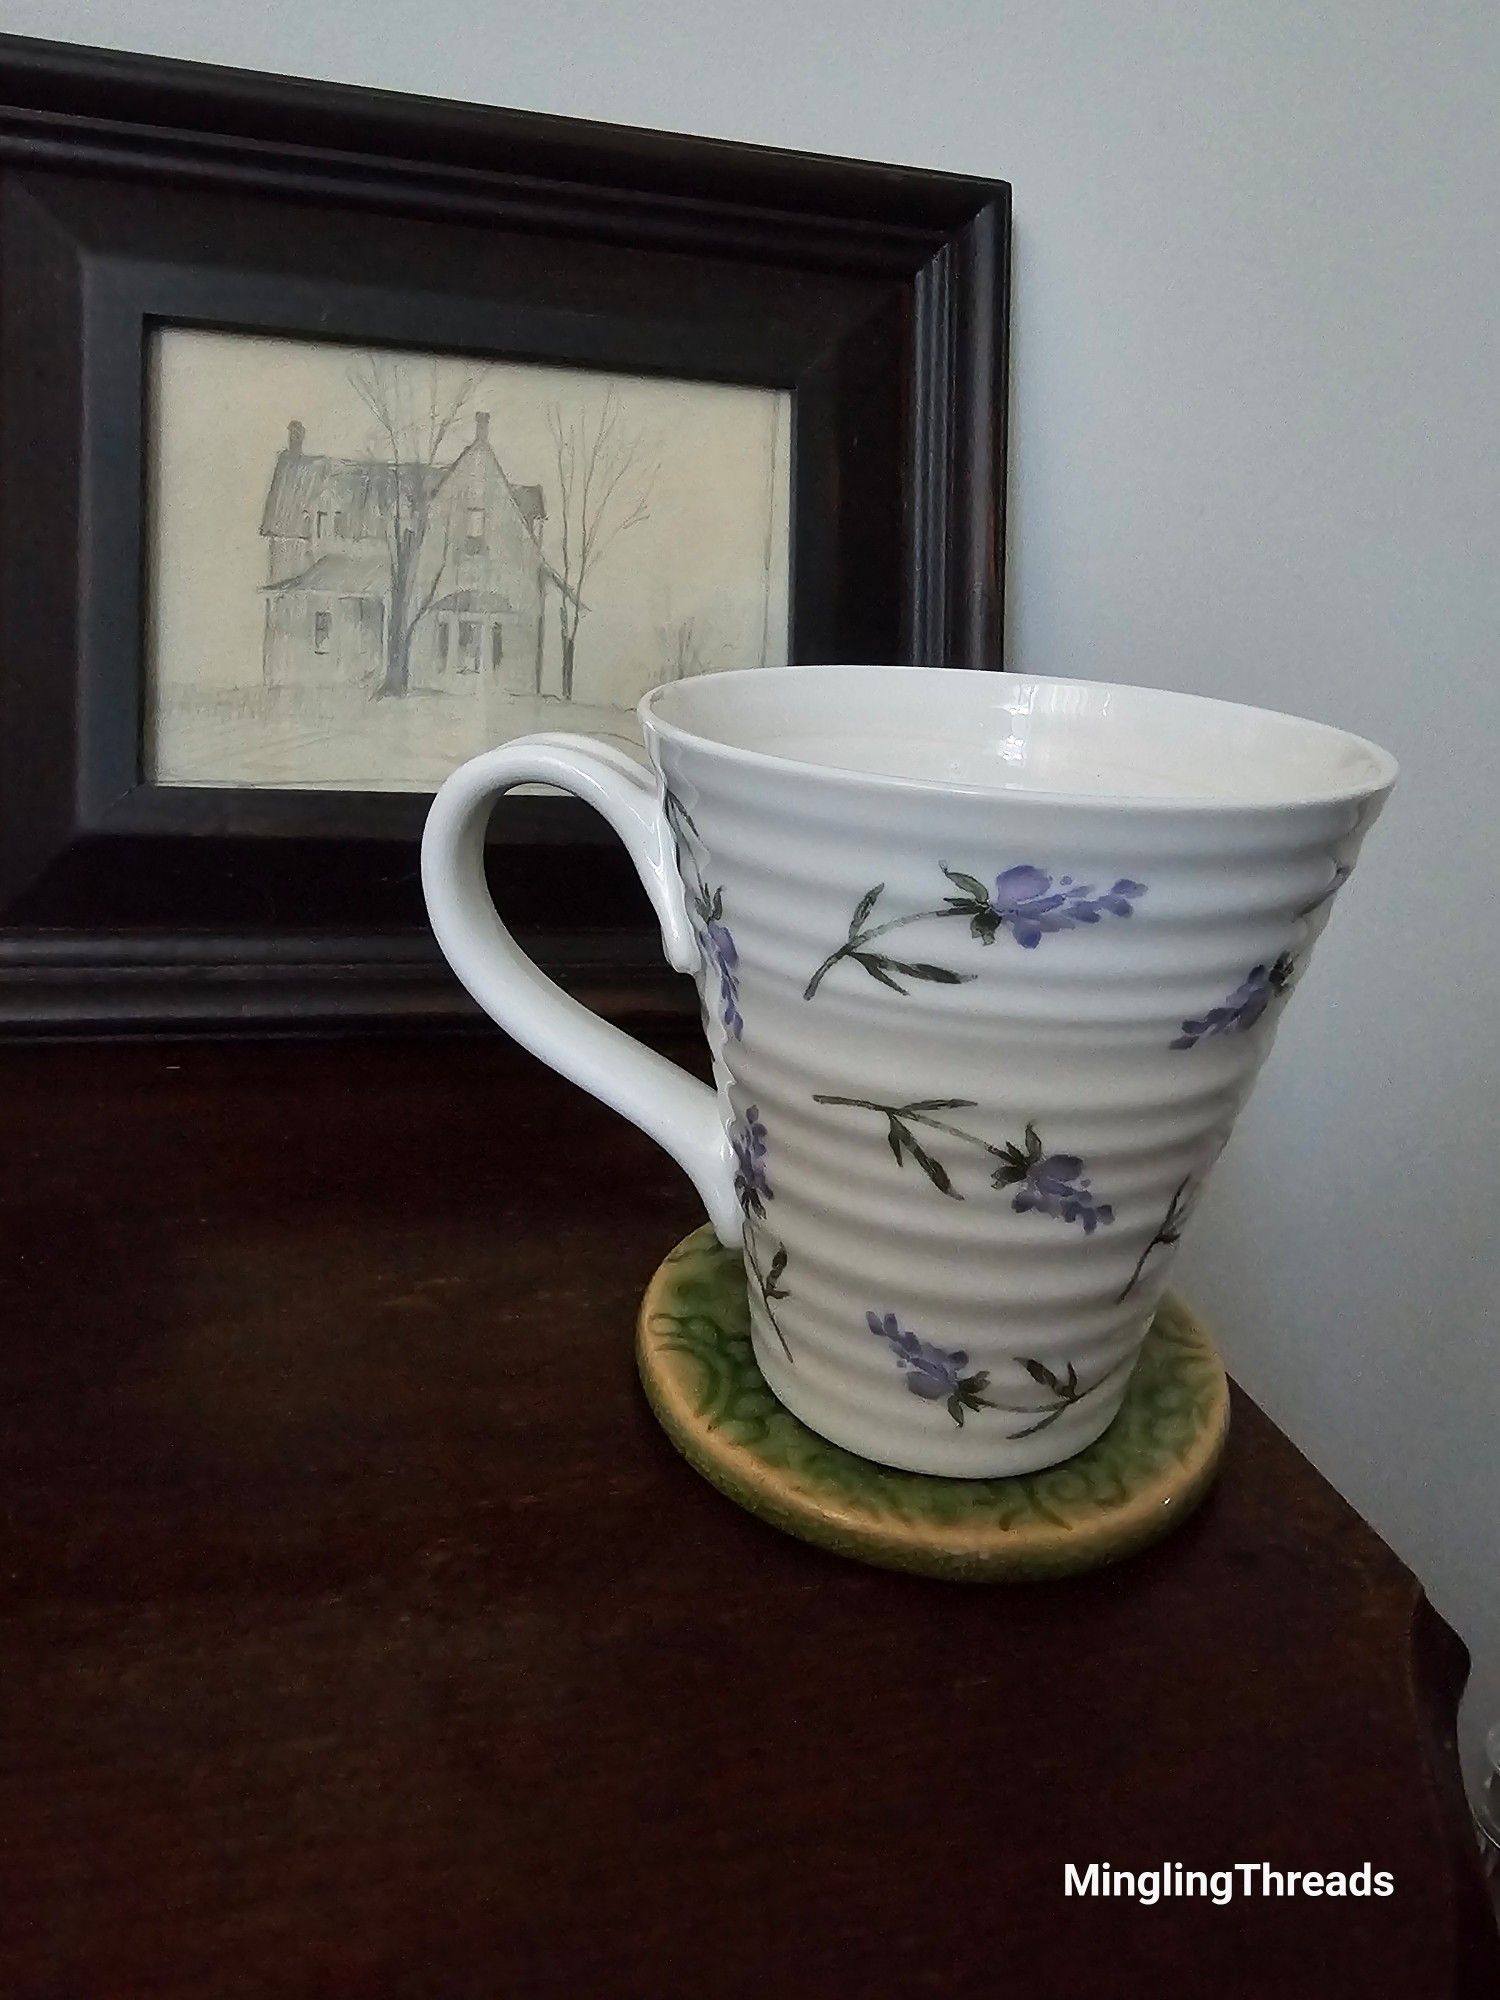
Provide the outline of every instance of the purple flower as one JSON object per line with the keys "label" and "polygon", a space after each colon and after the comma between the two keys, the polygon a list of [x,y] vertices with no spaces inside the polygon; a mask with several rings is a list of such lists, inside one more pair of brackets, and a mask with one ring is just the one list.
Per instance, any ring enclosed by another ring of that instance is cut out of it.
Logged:
{"label": "purple flower", "polygon": [[709,952],[716,965],[729,970],[738,966],[738,952],[731,933],[721,920],[713,919],[705,925],[705,936]]}
{"label": "purple flower", "polygon": [[720,1018],[727,1034],[740,1040],[744,1025],[739,1006],[738,953],[734,939],[723,919],[723,887],[709,893],[701,861],[702,841],[692,817],[668,787],[663,790],[663,806],[672,831],[680,872],[688,892],[695,933],[704,965],[717,979]]}
{"label": "purple flower", "polygon": [[894,1312],[880,1316],[872,1311],[867,1313],[867,1323],[872,1334],[888,1343],[900,1369],[907,1374],[907,1386],[912,1393],[927,1400],[936,1400],[954,1391],[969,1358],[964,1350],[947,1351],[921,1339],[916,1333],[902,1329]]}
{"label": "purple flower", "polygon": [[944,867],[944,872],[963,894],[946,899],[953,913],[970,917],[971,934],[984,944],[993,943],[1001,928],[1007,928],[1023,949],[1035,949],[1044,935],[1100,922],[1105,915],[1127,918],[1132,915],[1134,901],[1146,893],[1146,884],[1120,877],[1109,889],[1097,894],[1090,884],[1078,883],[1068,874],[1057,878],[1036,864],[1017,864],[1003,871],[995,880],[993,894],[974,876]]}
{"label": "purple flower", "polygon": [[750,1106],[730,1133],[730,1144],[735,1160],[734,1188],[743,1212],[764,1218],[766,1201],[775,1198],[765,1171],[768,1132],[755,1106]]}
{"label": "purple flower", "polygon": [[1049,1215],[1068,1223],[1078,1222],[1086,1234],[1091,1234],[1098,1225],[1111,1223],[1115,1217],[1112,1205],[1098,1202],[1082,1172],[1082,1161],[1078,1156],[1054,1155],[1041,1159],[1017,1188],[1011,1204],[1017,1213],[1035,1212]]}
{"label": "purple flower", "polygon": [[901,1327],[894,1312],[881,1315],[871,1311],[867,1313],[867,1324],[872,1335],[887,1342],[904,1377],[909,1392],[926,1401],[945,1401],[955,1423],[962,1426],[965,1411],[988,1407],[983,1391],[988,1387],[988,1371],[964,1375],[969,1359],[965,1350],[946,1350]]}
{"label": "purple flower", "polygon": [[1012,1206],[1017,1213],[1035,1212],[1081,1226],[1085,1234],[1092,1234],[1096,1227],[1114,1222],[1113,1206],[1096,1198],[1080,1156],[1046,1153],[1033,1124],[1027,1123],[1024,1148],[1010,1143],[1003,1150],[991,1181],[996,1188],[1015,1187]]}
{"label": "purple flower", "polygon": [[1018,943],[1027,948],[1035,948],[1044,933],[1062,930],[1068,926],[1068,917],[1063,913],[1067,895],[1053,890],[1051,876],[1033,865],[1017,865],[1006,870],[997,878],[989,906],[999,925],[1009,925]]}
{"label": "purple flower", "polygon": [[1018,944],[1027,949],[1035,949],[1043,935],[1099,922],[1105,913],[1127,918],[1132,914],[1133,900],[1146,892],[1144,885],[1122,877],[1108,890],[1096,896],[1090,884],[1076,884],[1070,876],[1059,877],[1055,889],[1052,876],[1036,866],[1022,864],[1006,870],[998,876],[989,906],[998,924],[1008,925]]}
{"label": "purple flower", "polygon": [[1251,1030],[1263,1016],[1272,999],[1288,989],[1295,974],[1295,963],[1290,954],[1284,952],[1272,965],[1260,964],[1254,967],[1243,982],[1230,993],[1222,1003],[1201,1017],[1183,1020],[1181,1034],[1169,1045],[1174,1049],[1191,1049],[1204,1039]]}
{"label": "purple flower", "polygon": [[739,1005],[738,967],[739,955],[732,933],[722,919],[722,891],[718,891],[700,913],[699,940],[705,961],[717,980],[721,1020],[726,1031],[736,1040],[742,1037],[744,1024]]}

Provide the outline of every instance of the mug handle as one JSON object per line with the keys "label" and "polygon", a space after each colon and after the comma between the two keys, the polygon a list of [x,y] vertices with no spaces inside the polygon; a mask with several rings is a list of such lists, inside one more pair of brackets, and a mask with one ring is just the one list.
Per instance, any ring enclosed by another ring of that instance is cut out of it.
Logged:
{"label": "mug handle", "polygon": [[629,1119],[670,1153],[696,1186],[722,1244],[738,1247],[741,1228],[729,1145],[714,1089],[579,1004],[532,963],[500,920],[490,896],[484,866],[486,831],[494,800],[517,785],[538,782],[562,788],[597,809],[625,843],[660,922],[666,957],[674,970],[693,975],[700,968],[700,949],[690,920],[670,832],[653,776],[622,751],[582,736],[553,733],[525,737],[472,758],[447,777],[434,798],[422,836],[421,876],[429,916],[440,948],[471,998],[513,1039],[553,1069]]}

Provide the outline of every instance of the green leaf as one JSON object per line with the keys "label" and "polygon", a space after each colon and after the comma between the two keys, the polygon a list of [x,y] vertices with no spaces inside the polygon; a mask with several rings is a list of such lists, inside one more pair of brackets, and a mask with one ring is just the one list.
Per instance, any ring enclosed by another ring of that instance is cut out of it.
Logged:
{"label": "green leaf", "polygon": [[848,933],[850,940],[855,939],[873,910],[885,887],[883,882],[866,892],[857,906],[851,919]]}
{"label": "green leaf", "polygon": [[714,921],[720,920],[722,916],[723,902],[723,889],[720,887],[715,890],[711,906],[711,916]]}
{"label": "green leaf", "polygon": [[974,976],[960,973],[925,962],[904,962],[886,958],[884,963],[897,972],[914,979],[953,985],[964,983]]}
{"label": "green leaf", "polygon": [[1065,1393],[1061,1381],[1046,1365],[1036,1359],[1022,1358],[1022,1365],[1030,1377],[1039,1384],[1046,1387],[1053,1393],[1060,1396]]}
{"label": "green leaf", "polygon": [[947,1402],[947,1408],[956,1425],[962,1427],[964,1423],[964,1406],[962,1398],[959,1392],[955,1391],[949,1398]]}
{"label": "green leaf", "polygon": [[944,1110],[976,1108],[976,1100],[943,1099],[914,1101],[905,1105],[900,1108],[905,1115],[916,1113]]}
{"label": "green leaf", "polygon": [[909,1141],[910,1135],[895,1114],[888,1114],[888,1143],[898,1165],[903,1163],[903,1144]]}
{"label": "green leaf", "polygon": [[997,1188],[1011,1186],[1027,1178],[1032,1162],[1024,1152],[1012,1143],[1007,1143],[1000,1154],[1001,1164],[992,1172],[992,1184]]}
{"label": "green leaf", "polygon": [[963,1199],[953,1187],[949,1174],[940,1162],[927,1153],[908,1130],[905,1134],[905,1142],[912,1156],[932,1184],[942,1193],[956,1199]]}
{"label": "green leaf", "polygon": [[905,997],[905,990],[888,973],[885,968],[887,961],[875,954],[856,952],[851,954],[854,961],[860,965],[880,984]]}
{"label": "green leaf", "polygon": [[987,1371],[981,1371],[973,1376],[961,1379],[956,1392],[964,1407],[971,1411],[978,1412],[989,1407],[987,1400],[980,1392],[988,1383]]}
{"label": "green leaf", "polygon": [[1076,1399],[1079,1379],[1074,1365],[1070,1361],[1067,1367],[1067,1383],[1065,1392],[1070,1400]]}
{"label": "green leaf", "polygon": [[992,911],[987,909],[983,912],[975,914],[970,926],[970,935],[986,946],[994,944],[1000,926]]}
{"label": "green leaf", "polygon": [[960,889],[964,891],[965,896],[988,908],[989,892],[985,885],[971,874],[951,869],[945,864],[941,864],[943,874]]}
{"label": "green leaf", "polygon": [[784,1273],[787,1265],[787,1254],[784,1247],[778,1247],[770,1265],[766,1283],[768,1294]]}
{"label": "green leaf", "polygon": [[1042,1143],[1033,1122],[1028,1121],[1025,1127],[1026,1149],[1025,1162],[1028,1167],[1035,1164],[1041,1159],[1043,1152]]}
{"label": "green leaf", "polygon": [[682,823],[696,836],[698,831],[692,817],[682,803],[670,789],[663,788],[663,806],[668,816]]}

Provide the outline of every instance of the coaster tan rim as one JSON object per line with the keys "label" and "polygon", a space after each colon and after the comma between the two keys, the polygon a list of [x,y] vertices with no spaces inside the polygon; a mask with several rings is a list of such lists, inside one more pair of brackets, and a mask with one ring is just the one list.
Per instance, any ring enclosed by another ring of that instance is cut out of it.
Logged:
{"label": "coaster tan rim", "polygon": [[1205,1329],[1181,1301],[1170,1295],[1159,1308],[1119,1414],[1102,1438],[1063,1464],[1015,1479],[949,1480],[876,1466],[822,1440],[777,1404],[753,1360],[741,1263],[704,1228],[681,1242],[654,1273],[637,1322],[637,1364],[648,1400],[671,1441],[694,1468],[735,1503],[790,1534],[866,1563],[957,1579],[1021,1579],[1074,1573],[1120,1559],[1152,1543],[1190,1515],[1212,1484],[1228,1436],[1229,1394],[1222,1363]]}

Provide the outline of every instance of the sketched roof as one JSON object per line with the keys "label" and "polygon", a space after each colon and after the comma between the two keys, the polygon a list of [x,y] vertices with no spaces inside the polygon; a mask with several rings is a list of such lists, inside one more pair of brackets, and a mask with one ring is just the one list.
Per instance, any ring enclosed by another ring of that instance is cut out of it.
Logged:
{"label": "sketched roof", "polygon": [[[413,496],[424,489],[429,497],[435,494],[470,450],[492,448],[476,438],[449,464],[425,468],[409,462],[396,466],[378,460],[341,458],[285,448],[278,454],[260,525],[261,535],[301,537],[306,531],[305,521],[319,500],[347,514],[347,532],[354,539],[377,536],[392,506],[398,477],[406,493]],[[546,515],[541,487],[511,483],[501,467],[501,476],[528,530],[534,532]]]}
{"label": "sketched roof", "polygon": [[319,556],[305,569],[261,587],[264,593],[273,594],[295,589],[314,590],[351,595],[380,595],[389,588],[389,565],[384,554],[348,554],[332,553]]}
{"label": "sketched roof", "polygon": [[516,608],[508,596],[498,591],[467,588],[455,590],[435,599],[430,608],[435,611],[463,613],[500,614],[513,612]]}

